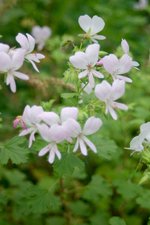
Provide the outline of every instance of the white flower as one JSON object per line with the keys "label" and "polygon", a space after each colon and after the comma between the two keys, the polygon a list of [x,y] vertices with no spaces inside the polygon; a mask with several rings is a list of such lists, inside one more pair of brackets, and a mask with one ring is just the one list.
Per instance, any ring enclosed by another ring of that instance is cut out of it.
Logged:
{"label": "white flower", "polygon": [[80,124],[76,122],[77,124],[75,129],[74,130],[74,137],[78,138],[77,139],[73,152],[75,152],[80,148],[81,153],[86,156],[88,154],[87,151],[87,146],[94,152],[95,152],[96,154],[97,150],[95,146],[86,136],[96,133],[100,128],[102,125],[102,121],[98,118],[94,117],[90,117],[86,122],[82,131]]}
{"label": "white flower", "polygon": [[75,68],[83,70],[83,71],[79,73],[78,77],[81,79],[87,76],[88,76],[89,83],[92,88],[95,86],[94,76],[99,78],[103,78],[104,77],[103,74],[95,70],[94,67],[96,64],[98,60],[99,50],[100,46],[97,44],[91,44],[86,48],[85,52],[83,52],[79,51],[74,54],[76,55],[71,56],[69,59],[71,63]]}
{"label": "white flower", "polygon": [[99,33],[104,28],[105,24],[104,20],[100,17],[96,16],[96,15],[92,17],[92,18],[87,15],[82,15],[84,16],[80,16],[78,20],[80,27],[87,33],[83,36],[90,38],[93,42],[97,42],[97,40],[101,40],[105,39],[105,37],[101,35],[97,35],[97,33]]}
{"label": "white flower", "polygon": [[[51,127],[55,125],[59,125],[63,127],[63,135],[65,135],[65,139],[69,141],[71,141],[72,129],[73,123],[74,125],[74,120],[77,120],[78,113],[78,109],[75,107],[65,107],[61,110],[60,117],[57,114],[53,112],[44,112],[40,115],[40,119],[44,122],[49,126]],[[71,119],[73,120],[70,120]]]}
{"label": "white flower", "polygon": [[28,105],[27,105],[24,110],[23,114],[21,118],[22,122],[25,124],[26,128],[24,129],[23,130],[19,135],[20,136],[24,136],[28,134],[30,134],[29,141],[29,149],[31,146],[33,141],[35,141],[35,133],[38,131],[37,126],[40,122],[41,120],[39,116],[42,112],[43,114],[43,108],[39,106],[35,106],[37,105],[31,107]]}
{"label": "white flower", "polygon": [[25,51],[22,49],[16,49],[15,51],[14,49],[12,53],[11,51],[11,54],[4,52],[0,52],[0,73],[7,73],[6,80],[6,84],[9,85],[12,92],[16,92],[16,87],[15,78],[18,78],[24,80],[28,80],[29,78],[28,76],[22,73],[17,71],[22,66],[24,61]]}
{"label": "white flower", "polygon": [[10,48],[10,46],[6,44],[0,43],[0,52],[4,52],[8,53]]}
{"label": "white flower", "polygon": [[148,5],[148,0],[139,0],[139,2],[134,4],[134,8],[140,10],[141,10],[145,9]]}
{"label": "white flower", "polygon": [[150,122],[149,122],[142,124],[140,127],[140,134],[132,139],[130,143],[130,145],[129,149],[135,151],[139,152],[143,150],[144,150],[144,148],[143,144],[146,143],[150,144]]}
{"label": "white flower", "polygon": [[48,162],[51,163],[53,163],[55,159],[55,155],[56,157],[57,155],[58,159],[61,159],[61,154],[59,150],[58,149],[57,144],[61,142],[65,139],[65,136],[63,131],[63,127],[60,125],[56,124],[51,127],[50,127],[45,124],[40,124],[42,125],[38,125],[38,130],[41,136],[45,141],[49,143],[47,146],[40,150],[39,155],[40,156],[42,156],[49,152]]}
{"label": "white flower", "polygon": [[42,50],[45,44],[45,43],[51,35],[52,32],[50,28],[46,26],[42,27],[38,26],[34,26],[32,29],[32,33],[31,31],[33,37],[35,38],[35,41],[38,46],[38,49],[39,51]]}
{"label": "white flower", "polygon": [[112,86],[106,81],[105,80],[100,84],[96,85],[95,90],[95,94],[97,98],[106,103],[106,109],[105,114],[110,113],[111,117],[116,120],[117,119],[117,115],[115,111],[115,109],[119,108],[118,109],[126,110],[129,108],[124,104],[116,102],[116,100],[123,96],[125,92],[125,82],[120,80],[115,80],[112,85]]}
{"label": "white flower", "polygon": [[132,59],[128,54],[124,54],[119,60],[116,55],[112,54],[109,55],[104,57],[101,61],[105,70],[109,73],[110,73],[113,79],[118,79],[122,80],[126,82],[131,82],[133,81],[129,78],[125,76],[122,76],[122,74],[128,73],[132,68],[133,67],[133,63]]}
{"label": "white flower", "polygon": [[[124,39],[122,39],[121,44],[122,49],[125,54],[129,55],[130,48],[129,47],[128,42]],[[135,61],[132,60],[132,66],[136,68],[137,69],[136,67],[139,66],[139,63]],[[132,59],[132,58],[131,57],[131,59]]]}
{"label": "white flower", "polygon": [[35,63],[35,62],[38,63],[41,61],[39,60],[45,58],[45,56],[41,54],[37,53],[30,53],[34,50],[35,46],[35,40],[30,34],[26,34],[26,36],[20,33],[16,36],[16,41],[20,44],[21,48],[25,50],[25,59],[27,59],[32,65],[34,69],[38,72],[39,72],[39,71]]}

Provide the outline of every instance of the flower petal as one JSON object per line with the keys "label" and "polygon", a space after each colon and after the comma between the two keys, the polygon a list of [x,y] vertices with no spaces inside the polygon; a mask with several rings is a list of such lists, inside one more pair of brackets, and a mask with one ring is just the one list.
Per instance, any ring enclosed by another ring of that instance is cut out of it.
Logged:
{"label": "flower petal", "polygon": [[95,93],[96,97],[102,101],[106,101],[106,99],[108,99],[110,97],[111,93],[111,86],[108,82],[104,80],[105,81],[101,81],[103,82],[101,83],[97,85],[96,85],[95,89]]}
{"label": "flower petal", "polygon": [[87,76],[88,74],[88,70],[84,70],[84,71],[79,73],[78,76],[79,79],[81,79]]}
{"label": "flower petal", "polygon": [[99,32],[104,28],[105,24],[104,20],[102,18],[95,15],[95,16],[92,17],[91,27],[90,34],[93,35]]}
{"label": "flower petal", "polygon": [[47,146],[43,148],[39,151],[38,156],[43,156],[47,153],[48,153],[50,149],[49,145],[47,145]]}
{"label": "flower petal", "polygon": [[91,27],[91,25],[92,19],[87,15],[82,15],[84,16],[80,16],[78,20],[78,22],[81,28],[87,33]]}
{"label": "flower petal", "polygon": [[118,80],[118,79],[114,81],[112,85],[112,91],[111,89],[112,96],[111,94],[111,99],[114,100],[118,99],[124,95],[125,91],[125,82],[121,80]]}
{"label": "flower petal", "polygon": [[86,146],[84,142],[80,137],[78,140],[79,142],[80,150],[83,155],[87,156],[87,150]]}
{"label": "flower petal", "polygon": [[78,113],[78,108],[74,107],[65,107],[61,110],[61,114],[60,117],[62,122],[67,120],[67,119],[71,118],[75,120],[77,119]]}
{"label": "flower petal", "polygon": [[44,112],[40,114],[39,117],[42,121],[44,121],[47,125],[51,126],[55,124],[58,124],[60,121],[59,117],[56,113],[52,112]]}
{"label": "flower petal", "polygon": [[121,46],[125,54],[129,54],[129,47],[128,42],[124,39],[122,39],[121,44]]}
{"label": "flower petal", "polygon": [[98,44],[92,44],[87,47],[85,52],[87,57],[88,63],[88,65],[92,65],[93,66],[97,63],[99,54],[100,45]]}
{"label": "flower petal", "polygon": [[88,138],[84,136],[83,139],[90,149],[95,153],[97,153],[97,150],[95,146]]}
{"label": "flower petal", "polygon": [[69,59],[69,60],[74,67],[78,69],[87,69],[88,62],[87,59],[86,54],[84,52],[78,51],[80,52],[76,52],[75,55],[71,56]]}
{"label": "flower petal", "polygon": [[95,117],[92,117],[88,118],[88,119],[85,124],[83,130],[84,135],[89,135],[93,134],[99,130],[102,125],[102,123],[101,119]]}

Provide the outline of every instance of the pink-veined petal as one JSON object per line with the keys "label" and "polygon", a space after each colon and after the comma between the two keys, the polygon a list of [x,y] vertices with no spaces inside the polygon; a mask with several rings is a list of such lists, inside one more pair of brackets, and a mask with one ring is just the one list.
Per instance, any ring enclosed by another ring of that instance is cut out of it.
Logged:
{"label": "pink-veined petal", "polygon": [[71,56],[69,59],[69,60],[74,67],[78,69],[87,69],[88,62],[87,59],[86,54],[84,52],[78,51],[80,52],[76,52],[75,55]]}
{"label": "pink-veined petal", "polygon": [[108,111],[114,120],[117,120],[118,117],[117,114],[114,109],[110,106],[108,106]]}
{"label": "pink-veined petal", "polygon": [[84,142],[80,137],[78,140],[79,142],[80,150],[83,155],[87,156],[87,148]]}
{"label": "pink-veined petal", "polygon": [[81,79],[87,76],[88,74],[88,70],[84,70],[84,71],[79,73],[78,76],[79,79]]}
{"label": "pink-veined petal", "polygon": [[89,83],[92,88],[96,87],[95,86],[95,81],[93,76],[92,71],[88,74]]}
{"label": "pink-veined petal", "polygon": [[118,108],[126,111],[127,109],[128,111],[128,106],[122,103],[114,102],[113,105],[114,108]]}
{"label": "pink-veined petal", "polygon": [[91,150],[95,153],[97,152],[96,146],[92,143],[94,142],[91,142],[88,138],[84,136],[83,139],[84,141]]}
{"label": "pink-veined petal", "polygon": [[60,117],[62,122],[67,120],[67,119],[71,118],[75,120],[77,119],[78,113],[78,108],[74,107],[65,107],[61,110],[61,114]]}
{"label": "pink-veined petal", "polygon": [[78,22],[81,28],[87,33],[91,27],[91,18],[87,15],[82,15],[84,16],[80,16],[78,20]]}
{"label": "pink-veined petal", "polygon": [[88,118],[88,119],[85,124],[83,130],[84,135],[89,135],[93,134],[99,130],[102,125],[102,123],[101,119],[95,117],[92,117]]}
{"label": "pink-veined petal", "polygon": [[95,15],[95,16],[92,17],[91,27],[90,34],[93,35],[100,32],[103,28],[104,28],[105,24],[104,20],[102,18]]}
{"label": "pink-veined petal", "polygon": [[4,52],[0,52],[0,72],[7,72],[10,68],[11,64],[11,60],[9,55],[8,54]]}
{"label": "pink-veined petal", "polygon": [[48,144],[47,146],[43,148],[39,151],[38,156],[43,156],[49,152],[50,150],[50,148]]}
{"label": "pink-veined petal", "polygon": [[111,93],[111,86],[108,82],[104,80],[105,81],[101,81],[103,82],[101,83],[97,85],[96,85],[95,89],[95,93],[96,97],[102,101],[106,101],[106,99],[108,99],[110,97]]}
{"label": "pink-veined petal", "polygon": [[17,49],[13,52],[11,64],[11,68],[14,70],[18,70],[23,64],[25,55],[25,53],[24,49],[20,49],[22,48],[18,49]]}
{"label": "pink-veined petal", "polygon": [[128,42],[124,39],[122,39],[121,44],[121,46],[125,54],[129,54],[129,47]]}
{"label": "pink-veined petal", "polygon": [[79,147],[79,143],[78,138],[77,138],[73,151],[74,152],[76,152],[77,151]]}
{"label": "pink-veined petal", "polygon": [[35,46],[35,40],[30,34],[26,34],[27,38],[28,38],[29,46],[29,52],[32,52],[34,50]]}
{"label": "pink-veined petal", "polygon": [[30,134],[29,141],[29,149],[32,145],[33,141],[35,141],[35,135],[36,131],[34,131]]}
{"label": "pink-veined petal", "polygon": [[92,70],[92,73],[95,77],[100,78],[104,78],[104,75],[98,71],[94,70]]}
{"label": "pink-veined petal", "polygon": [[40,114],[39,117],[40,119],[48,125],[51,126],[55,124],[58,124],[60,121],[59,117],[56,113],[52,112],[44,112]]}
{"label": "pink-veined petal", "polygon": [[88,65],[92,65],[93,66],[97,63],[99,54],[100,45],[98,44],[92,44],[87,47],[85,52],[87,57],[88,63]]}
{"label": "pink-veined petal", "polygon": [[16,71],[13,73],[14,76],[22,80],[29,80],[29,76],[20,72]]}
{"label": "pink-veined petal", "polygon": [[111,74],[115,74],[114,73],[116,70],[118,66],[119,61],[117,57],[115,56],[117,55],[111,54],[107,56],[106,56],[103,58],[101,60],[103,64],[104,69]]}
{"label": "pink-veined petal", "polygon": [[125,82],[121,80],[118,80],[118,79],[114,81],[112,85],[112,91],[111,89],[112,96],[111,94],[111,99],[114,100],[118,99],[124,95],[125,91]]}

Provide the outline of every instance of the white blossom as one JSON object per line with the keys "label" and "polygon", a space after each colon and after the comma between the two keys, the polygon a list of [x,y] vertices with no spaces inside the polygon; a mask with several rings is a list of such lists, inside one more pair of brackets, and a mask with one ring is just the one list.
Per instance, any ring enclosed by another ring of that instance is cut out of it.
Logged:
{"label": "white blossom", "polygon": [[97,85],[96,84],[95,90],[95,94],[98,99],[102,101],[106,104],[106,108],[105,113],[107,114],[109,113],[115,121],[117,118],[117,112],[116,114],[115,109],[119,109],[126,110],[129,108],[124,104],[116,102],[116,100],[123,96],[125,92],[125,82],[120,80],[115,80],[112,85],[112,86],[106,81],[104,80],[103,82]]}
{"label": "white blossom", "polygon": [[38,72],[39,72],[39,71],[35,63],[35,62],[38,63],[41,61],[39,60],[45,58],[45,56],[39,53],[32,53],[35,47],[35,39],[29,34],[24,35],[20,33],[16,36],[16,41],[20,44],[21,48],[25,50],[25,59],[29,61],[32,65],[34,69]]}
{"label": "white blossom", "polygon": [[76,55],[71,56],[69,59],[72,65],[76,68],[81,70],[83,71],[78,74],[79,79],[85,78],[83,77],[88,77],[89,83],[92,88],[96,85],[95,84],[94,77],[102,78],[104,77],[103,74],[98,71],[94,70],[96,69],[94,68],[97,63],[99,54],[99,50],[100,46],[97,44],[91,44],[86,48],[85,52],[83,52],[79,51],[74,54]]}
{"label": "white blossom", "polygon": [[35,141],[35,134],[38,130],[37,127],[38,123],[39,125],[41,120],[39,116],[42,112],[43,114],[43,108],[41,106],[37,106],[35,105],[31,107],[28,105],[27,105],[24,110],[23,114],[20,119],[21,119],[25,126],[25,127],[21,132],[19,135],[20,136],[24,136],[30,134],[29,141],[29,149],[32,145],[32,142]]}
{"label": "white blossom", "polygon": [[148,0],[139,0],[139,2],[135,3],[134,6],[135,9],[142,10],[148,7]]}
{"label": "white blossom", "polygon": [[9,53],[3,52],[5,51],[0,52],[0,73],[6,73],[6,85],[9,85],[12,92],[16,92],[16,87],[15,78],[18,78],[23,80],[27,80],[30,78],[27,75],[22,73],[18,71],[21,67],[22,66],[24,61],[25,52],[24,50],[19,48],[20,49],[16,49],[12,51],[11,50],[11,54]]}
{"label": "white blossom", "polygon": [[146,143],[150,144],[150,122],[149,122],[142,124],[140,127],[140,134],[132,139],[130,143],[130,145],[129,149],[134,151],[139,152],[143,150],[144,150],[144,145],[142,144]]}
{"label": "white blossom", "polygon": [[61,111],[60,116],[57,114],[53,112],[44,112],[40,115],[40,119],[44,122],[49,126],[51,127],[55,125],[61,125],[59,126],[63,127],[63,135],[65,135],[65,139],[69,141],[71,141],[72,132],[72,128],[74,124],[74,120],[77,120],[78,114],[78,109],[75,107],[64,107]]}
{"label": "white blossom", "polygon": [[34,26],[32,29],[32,33],[31,31],[33,37],[35,38],[35,41],[38,46],[38,49],[39,51],[42,50],[46,42],[51,35],[52,32],[50,28],[46,26],[42,27],[38,26]]}
{"label": "white blossom", "polygon": [[[122,41],[121,41],[121,46],[124,53],[126,54],[129,55],[129,51],[130,51],[129,45],[128,42],[125,39],[122,39]],[[132,66],[135,67],[137,69],[137,66],[139,66],[139,63],[135,61],[132,60]],[[130,56],[131,57],[131,56]],[[132,59],[132,58],[131,59]]]}
{"label": "white blossom", "polygon": [[92,17],[92,18],[87,15],[82,15],[84,16],[80,16],[78,20],[79,24],[82,29],[82,30],[86,32],[86,34],[82,36],[89,38],[94,42],[97,42],[97,40],[104,40],[105,38],[105,37],[101,35],[97,35],[97,33],[98,33],[103,30],[103,29],[105,25],[105,24],[104,20],[100,17],[96,16],[96,15]]}
{"label": "white blossom", "polygon": [[42,125],[38,125],[38,130],[41,136],[45,141],[49,143],[47,146],[40,150],[39,155],[40,156],[42,156],[46,154],[47,153],[49,153],[48,160],[49,163],[53,163],[55,159],[55,157],[56,155],[58,159],[61,159],[61,154],[57,146],[58,143],[62,142],[65,138],[64,132],[63,131],[63,127],[60,125],[56,124],[50,127],[45,124],[40,124]]}
{"label": "white blossom", "polygon": [[88,154],[87,151],[87,147],[89,147],[95,154],[97,151],[97,150],[95,146],[86,136],[91,135],[95,133],[99,130],[102,125],[102,121],[98,118],[94,117],[90,117],[86,122],[82,130],[81,127],[79,123],[77,122],[76,128],[74,130],[74,137],[78,138],[77,139],[74,148],[73,152],[76,152],[79,148],[81,152],[81,153],[86,156]]}
{"label": "white blossom", "polygon": [[124,54],[119,60],[116,55],[112,54],[109,55],[104,57],[101,61],[105,70],[109,73],[110,73],[113,79],[118,79],[122,80],[126,82],[131,82],[133,81],[129,78],[125,76],[121,76],[126,73],[127,73],[131,70],[133,66],[133,62],[131,57],[127,54]]}

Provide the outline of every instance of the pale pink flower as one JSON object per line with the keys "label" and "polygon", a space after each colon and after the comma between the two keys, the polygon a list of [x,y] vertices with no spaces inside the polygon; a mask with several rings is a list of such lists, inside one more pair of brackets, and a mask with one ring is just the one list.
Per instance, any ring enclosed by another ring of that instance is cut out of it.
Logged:
{"label": "pale pink flower", "polygon": [[88,77],[89,83],[92,88],[96,85],[95,84],[94,77],[102,78],[104,77],[103,74],[98,71],[94,70],[96,69],[94,68],[97,63],[99,55],[99,50],[100,46],[97,44],[91,44],[86,48],[85,52],[83,52],[79,51],[74,54],[76,55],[71,56],[69,59],[72,65],[77,69],[84,70],[78,74],[78,76],[80,80],[81,79],[85,77]]}
{"label": "pale pink flower", "polygon": [[[121,46],[123,51],[126,54],[129,55],[130,51],[129,45],[128,42],[125,39],[122,39],[122,41],[121,41]],[[137,66],[139,66],[139,63],[135,61],[132,60],[132,65],[134,67],[137,69]],[[131,56],[130,56],[131,57]],[[131,59],[132,59],[132,58]]]}
{"label": "pale pink flower", "polygon": [[122,75],[127,73],[131,70],[133,66],[133,62],[131,57],[127,54],[124,54],[119,60],[116,55],[112,54],[108,55],[101,59],[101,61],[105,70],[109,73],[110,73],[113,79],[118,79],[122,80],[126,82],[131,82],[133,81],[129,78],[125,76],[122,76]]}
{"label": "pale pink flower", "polygon": [[77,124],[75,129],[74,130],[74,137],[78,138],[77,139],[73,152],[76,152],[79,148],[81,152],[81,153],[86,156],[88,154],[87,151],[87,147],[89,147],[95,154],[97,151],[97,150],[95,146],[86,136],[91,135],[95,133],[99,130],[102,125],[102,121],[98,118],[94,117],[90,117],[86,122],[82,130],[80,124],[76,122]]}
{"label": "pale pink flower", "polygon": [[32,53],[35,47],[35,39],[29,34],[24,35],[20,33],[16,36],[16,41],[20,44],[21,48],[25,50],[25,59],[29,61],[32,65],[34,69],[38,72],[39,72],[39,71],[35,63],[35,62],[38,63],[41,61],[39,60],[45,58],[45,56],[39,53]]}
{"label": "pale pink flower", "polygon": [[6,44],[0,43],[0,52],[4,52],[8,53],[10,48],[10,46]]}
{"label": "pale pink flower", "polygon": [[150,122],[149,122],[142,124],[140,127],[140,134],[132,139],[130,143],[130,147],[128,149],[132,150],[136,152],[140,152],[140,151],[144,150],[144,143],[150,144]]}
{"label": "pale pink flower", "polygon": [[0,52],[0,73],[6,73],[6,85],[9,85],[12,92],[16,92],[16,87],[15,78],[18,78],[23,80],[27,80],[30,78],[27,75],[22,73],[18,71],[21,67],[22,66],[24,61],[25,51],[22,49],[16,49],[15,51],[14,49],[12,53],[11,51],[11,54],[4,52]]}
{"label": "pale pink flower", "polygon": [[[53,112],[43,112],[40,116],[41,121],[45,122],[48,126],[52,127],[54,125],[59,125],[63,127],[63,132],[65,136],[66,140],[71,141],[71,133],[73,121],[72,120],[78,120],[77,119],[78,113],[78,109],[75,107],[64,107],[61,111],[60,116]],[[69,119],[73,119],[71,120]]]}
{"label": "pale pink flower", "polygon": [[65,137],[63,127],[61,125],[55,124],[54,125],[50,127],[45,124],[40,124],[42,125],[38,125],[38,130],[41,136],[45,141],[49,143],[47,146],[40,150],[39,154],[37,155],[42,156],[48,153],[49,153],[48,160],[49,163],[53,163],[55,159],[55,157],[56,155],[58,159],[61,159],[61,154],[57,146],[58,143],[60,143],[65,140]]}
{"label": "pale pink flower", "polygon": [[109,113],[112,117],[112,118],[116,120],[117,118],[117,112],[116,114],[115,109],[119,109],[126,110],[129,108],[124,104],[116,102],[116,100],[123,96],[125,92],[125,82],[120,80],[115,80],[112,85],[112,86],[106,81],[105,80],[100,84],[96,85],[95,90],[95,94],[98,99],[102,101],[106,104],[106,109],[105,113],[107,114]]}
{"label": "pale pink flower", "polygon": [[38,46],[37,46],[39,51],[42,50],[46,42],[51,35],[52,32],[50,28],[46,26],[42,27],[38,26],[34,26],[32,29],[32,33],[31,31],[33,37],[35,38],[35,41]]}
{"label": "pale pink flower", "polygon": [[142,10],[148,7],[148,0],[139,0],[139,2],[135,3],[134,6],[135,9]]}
{"label": "pale pink flower", "polygon": [[41,106],[37,106],[35,105],[31,107],[28,105],[27,105],[24,110],[23,114],[21,118],[22,122],[25,124],[26,128],[22,130],[20,134],[18,135],[20,136],[24,136],[30,134],[29,141],[29,149],[31,146],[33,141],[35,141],[35,133],[37,133],[38,129],[37,130],[37,126],[41,121],[41,120],[39,116],[42,112],[43,114],[43,108]]}
{"label": "pale pink flower", "polygon": [[105,25],[105,24],[104,20],[100,17],[96,16],[96,15],[92,17],[92,18],[87,15],[82,15],[84,16],[80,16],[78,20],[80,26],[86,33],[86,34],[82,36],[89,38],[94,42],[97,42],[97,40],[104,40],[105,38],[105,37],[101,35],[97,35],[97,33],[98,33],[103,30],[103,29]]}

